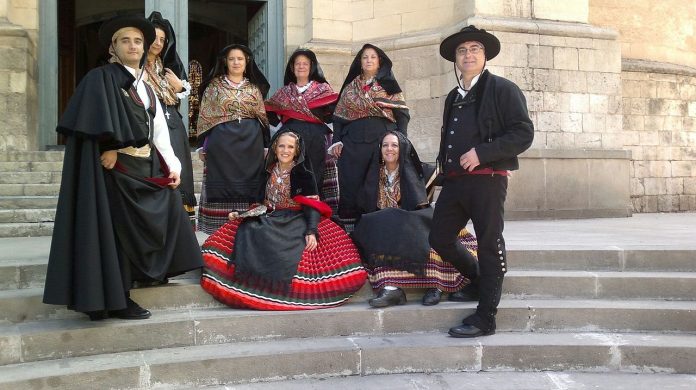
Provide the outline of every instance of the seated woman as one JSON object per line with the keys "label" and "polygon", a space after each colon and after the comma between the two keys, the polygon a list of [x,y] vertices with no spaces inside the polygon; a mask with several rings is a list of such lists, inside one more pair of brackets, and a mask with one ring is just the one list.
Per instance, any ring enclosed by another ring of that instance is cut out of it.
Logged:
{"label": "seated woman", "polygon": [[[370,300],[369,304],[374,307],[383,307],[406,303],[406,296],[402,288],[428,288],[423,298],[423,305],[433,305],[439,303],[442,291],[451,292],[450,300],[462,301],[470,299],[459,290],[471,283],[451,265],[445,262],[429,247],[428,236],[432,220],[432,209],[428,204],[421,163],[413,146],[401,132],[390,131],[381,139],[379,160],[370,162],[365,181],[359,195],[358,204],[363,214],[358,223],[352,236],[362,254],[370,283],[379,296]],[[475,254],[476,250],[476,239],[464,229],[460,234],[460,238],[467,248]]]}
{"label": "seated woman", "polygon": [[[307,165],[300,136],[288,130],[279,132],[274,136],[265,166],[266,180],[264,204],[241,214],[232,211],[229,216],[230,220],[208,238],[202,246],[205,267],[201,279],[203,289],[225,304],[239,308],[266,310],[295,310],[316,309],[337,306],[345,302],[364,285],[366,274],[356,247],[339,226],[329,220],[330,208],[318,199],[315,180]],[[258,216],[260,209],[267,209],[267,213]]]}

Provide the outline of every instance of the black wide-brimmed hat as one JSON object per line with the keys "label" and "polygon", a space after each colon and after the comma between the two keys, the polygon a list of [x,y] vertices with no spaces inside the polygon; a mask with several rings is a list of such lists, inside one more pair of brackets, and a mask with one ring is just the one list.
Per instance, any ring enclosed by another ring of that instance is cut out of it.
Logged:
{"label": "black wide-brimmed hat", "polygon": [[145,46],[148,47],[154,42],[156,35],[155,30],[151,22],[150,22],[142,16],[136,15],[127,15],[123,16],[117,16],[103,23],[100,28],[98,34],[100,42],[106,47],[111,46],[111,40],[115,32],[122,28],[131,27],[138,29],[142,32],[145,42]]}
{"label": "black wide-brimmed hat", "polygon": [[470,25],[463,28],[458,32],[444,39],[440,46],[440,55],[445,59],[452,62],[455,62],[455,51],[460,44],[469,41],[477,41],[484,45],[485,51],[486,59],[491,60],[499,54],[500,50],[500,41],[492,34],[482,29],[477,29],[474,25]]}

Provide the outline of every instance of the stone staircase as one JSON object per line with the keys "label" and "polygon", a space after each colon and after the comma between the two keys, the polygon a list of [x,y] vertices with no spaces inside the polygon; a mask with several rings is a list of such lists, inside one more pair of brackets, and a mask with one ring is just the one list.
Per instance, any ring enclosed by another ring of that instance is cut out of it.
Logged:
{"label": "stone staircase", "polygon": [[[0,153],[0,237],[26,237],[51,236],[60,186],[62,169],[63,153],[58,151],[44,152],[6,152]],[[202,178],[202,163],[194,156],[195,185],[196,193],[200,192],[200,182]]]}
{"label": "stone staircase", "polygon": [[190,273],[164,286],[133,290],[134,299],[154,312],[151,319],[142,321],[109,320],[89,323],[84,315],[40,303],[49,242],[47,238],[0,239],[0,376],[0,389],[43,389],[196,387],[305,378],[360,377],[381,374],[475,372],[509,373],[534,372],[640,374],[648,378],[658,374],[684,374],[693,381],[696,370],[696,251],[647,244],[636,249],[613,247],[591,250],[570,247],[510,249],[508,262],[515,267],[508,273],[498,316],[498,334],[471,340],[450,338],[444,332],[476,307],[473,303],[443,302],[431,308],[420,305],[421,291],[410,292],[408,305],[378,310],[369,308],[365,301],[372,295],[367,285],[347,304],[339,308],[300,312],[261,312],[229,309],[216,302],[197,285],[197,273]]}

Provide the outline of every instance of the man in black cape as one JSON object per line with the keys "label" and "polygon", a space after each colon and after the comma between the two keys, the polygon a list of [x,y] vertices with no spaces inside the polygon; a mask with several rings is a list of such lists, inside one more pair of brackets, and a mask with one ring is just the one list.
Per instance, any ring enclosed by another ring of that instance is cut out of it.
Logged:
{"label": "man in black cape", "polygon": [[123,16],[105,22],[99,30],[100,41],[107,46],[112,57],[109,64],[90,71],[79,84],[56,129],[67,137],[61,186],[48,265],[43,302],[49,304],[66,305],[69,309],[85,313],[93,320],[115,317],[126,319],[147,319],[151,314],[132,300],[129,293],[133,282],[164,282],[167,278],[202,266],[200,248],[183,208],[179,194],[174,190],[180,182],[181,165],[173,152],[166,123],[160,103],[153,92],[142,79],[142,68],[149,44],[153,42],[155,35],[153,25],[141,16]]}

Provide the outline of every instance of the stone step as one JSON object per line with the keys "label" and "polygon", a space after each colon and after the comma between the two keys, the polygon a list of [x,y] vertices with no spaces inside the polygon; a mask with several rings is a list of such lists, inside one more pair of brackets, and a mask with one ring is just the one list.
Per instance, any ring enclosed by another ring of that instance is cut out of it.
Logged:
{"label": "stone step", "polygon": [[0,210],[0,223],[24,223],[47,222],[53,222],[55,215],[55,209],[13,209],[9,210]]}
{"label": "stone step", "polygon": [[0,152],[0,161],[7,162],[60,162],[62,163],[64,155],[63,151],[7,151],[3,152]]}
{"label": "stone step", "polygon": [[59,194],[60,186],[59,184],[4,184],[0,186],[0,197],[5,196],[57,196]]}
{"label": "stone step", "polygon": [[[233,309],[225,307],[201,309],[154,311],[151,319],[144,321],[128,321],[113,319],[91,323],[84,315],[74,319],[40,321],[0,326],[0,345],[8,346],[0,356],[0,365],[5,364],[142,350],[213,344],[301,338],[371,335],[389,335],[402,333],[439,332],[444,333],[474,311],[476,304],[445,302],[433,307],[426,307],[416,303],[384,309],[372,309],[364,301],[347,304],[337,308],[309,311],[269,312]],[[501,302],[497,319],[499,332],[524,332],[589,331],[601,333],[610,332],[696,332],[696,301],[687,302],[560,300],[532,300],[506,299]]]}
{"label": "stone step", "polygon": [[60,172],[4,172],[0,177],[0,185],[5,184],[60,184],[62,173]]}
{"label": "stone step", "polygon": [[58,198],[55,196],[0,196],[0,210],[19,209],[50,209],[48,208],[56,209]]}
{"label": "stone step", "polygon": [[[503,291],[505,297],[524,299],[598,299],[654,300],[661,303],[667,300],[679,300],[690,301],[696,298],[696,274],[688,273],[640,273],[636,272],[612,273],[589,273],[581,271],[510,271],[505,279]],[[144,307],[154,309],[177,309],[222,306],[199,287],[197,278],[184,278],[175,280],[164,286],[132,290],[133,298]],[[41,304],[43,291],[40,287],[0,291],[0,320],[13,323],[46,319],[72,318],[82,316],[59,306]],[[373,295],[367,283],[351,301],[364,302]],[[423,290],[408,290],[408,300],[415,303],[420,302]]]}
{"label": "stone step", "polygon": [[227,344],[193,346],[120,353],[0,366],[0,388],[14,389],[59,388],[147,388],[173,386],[203,386],[298,378],[318,378],[423,372],[533,371],[616,372],[638,373],[667,372],[681,374],[695,374],[696,346],[691,335],[608,333],[533,333],[501,332],[491,336],[473,339],[455,339],[439,332],[383,336],[323,337],[236,343],[233,349]]}
{"label": "stone step", "polygon": [[0,161],[0,172],[61,172],[63,164],[62,161],[16,161],[12,162]]}
{"label": "stone step", "polygon": [[[572,390],[601,389],[624,390],[689,390],[696,387],[696,376],[685,374],[669,374],[657,373],[643,374],[616,372],[593,373],[569,371],[539,372],[482,371],[476,372],[419,373],[355,376],[342,376],[329,378],[284,380],[243,384],[234,386],[234,390],[295,390],[318,389],[346,390],[421,389],[460,389],[511,390]],[[205,390],[230,390],[228,386],[206,386]],[[184,387],[174,387],[170,389],[184,389]]]}
{"label": "stone step", "polygon": [[51,236],[53,231],[53,222],[40,222],[36,223],[0,223],[0,238],[15,237],[44,237]]}

